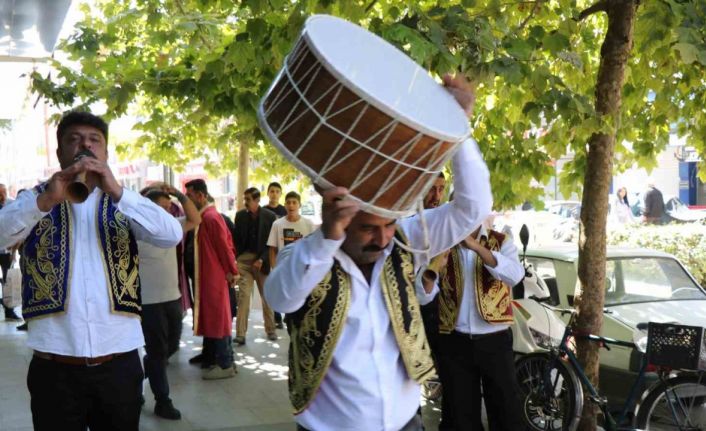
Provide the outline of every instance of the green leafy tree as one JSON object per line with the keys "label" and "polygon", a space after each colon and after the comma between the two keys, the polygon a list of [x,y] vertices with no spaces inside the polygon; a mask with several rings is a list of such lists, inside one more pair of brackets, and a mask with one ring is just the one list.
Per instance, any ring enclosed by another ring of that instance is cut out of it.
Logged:
{"label": "green leafy tree", "polygon": [[[311,13],[329,13],[357,22],[395,44],[436,75],[454,71],[462,72],[477,85],[478,101],[472,125],[490,170],[496,207],[508,209],[526,200],[540,202],[544,184],[554,175],[553,161],[569,152],[573,157],[559,176],[562,193],[583,193],[579,306],[581,327],[591,331],[600,331],[605,271],[605,216],[611,174],[635,164],[654,168],[656,154],[666,147],[672,126],[703,154],[706,150],[706,82],[703,78],[706,61],[706,2],[702,0],[651,0],[637,6],[637,0],[538,0],[534,1],[468,0],[243,0],[164,0],[98,1],[94,9],[87,9],[74,34],[59,46],[73,61],[65,64],[56,63],[52,78],[33,75],[34,89],[61,107],[87,106],[95,102],[106,103],[109,117],[118,117],[133,109],[143,134],[138,141],[119,148],[126,153],[139,146],[152,159],[179,168],[192,158],[205,157],[211,171],[232,171],[239,165],[240,184],[244,185],[251,159],[262,178],[275,174],[287,181],[297,174],[262,138],[255,116],[258,101],[269,86],[307,18]],[[581,345],[581,357],[595,381],[597,364],[595,348]],[[595,417],[585,414],[582,429],[595,429]]]}

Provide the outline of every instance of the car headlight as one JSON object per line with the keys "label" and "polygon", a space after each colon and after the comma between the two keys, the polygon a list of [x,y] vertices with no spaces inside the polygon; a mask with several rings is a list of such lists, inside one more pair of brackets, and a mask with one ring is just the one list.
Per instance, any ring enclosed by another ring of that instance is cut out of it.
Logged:
{"label": "car headlight", "polygon": [[559,344],[560,340],[554,339],[550,336],[539,331],[529,326],[530,333],[534,341],[538,346],[548,350],[555,346]]}

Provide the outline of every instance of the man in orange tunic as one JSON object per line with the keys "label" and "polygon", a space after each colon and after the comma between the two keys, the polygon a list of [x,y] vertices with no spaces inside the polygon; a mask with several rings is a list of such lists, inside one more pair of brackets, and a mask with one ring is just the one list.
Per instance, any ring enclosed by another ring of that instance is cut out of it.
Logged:
{"label": "man in orange tunic", "polygon": [[195,232],[194,260],[195,264],[194,289],[194,334],[204,336],[201,366],[204,370],[202,377],[207,380],[230,378],[235,375],[232,353],[231,329],[232,321],[228,293],[229,285],[234,284],[238,273],[230,235],[223,219],[215,207],[207,201],[209,195],[205,181],[197,179],[186,183],[186,194],[201,212],[202,222]]}

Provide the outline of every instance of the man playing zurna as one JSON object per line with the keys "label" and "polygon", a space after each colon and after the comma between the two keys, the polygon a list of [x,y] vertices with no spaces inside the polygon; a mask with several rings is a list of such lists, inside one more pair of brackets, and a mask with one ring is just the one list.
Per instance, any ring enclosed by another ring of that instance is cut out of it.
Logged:
{"label": "man playing zurna", "polygon": [[[29,322],[28,345],[35,351],[27,376],[34,430],[76,430],[83,429],[137,431],[139,426],[143,372],[137,349],[145,344],[140,321],[141,304],[137,239],[162,248],[174,248],[182,238],[182,228],[177,220],[150,200],[119,185],[108,166],[108,125],[100,118],[88,113],[72,112],[63,117],[57,128],[57,154],[62,170],[0,211],[0,249],[23,241],[23,316]],[[73,183],[78,173],[86,173],[87,198],[81,203],[67,202],[67,186]]]}

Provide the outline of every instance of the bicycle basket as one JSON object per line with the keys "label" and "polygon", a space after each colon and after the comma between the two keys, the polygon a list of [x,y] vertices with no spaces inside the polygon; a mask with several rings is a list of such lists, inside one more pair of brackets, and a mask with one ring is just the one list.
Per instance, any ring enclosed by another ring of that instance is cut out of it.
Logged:
{"label": "bicycle basket", "polygon": [[670,367],[675,369],[706,370],[706,331],[703,327],[688,326],[676,324],[650,322],[648,326],[648,337],[647,354],[649,363],[653,365]]}

